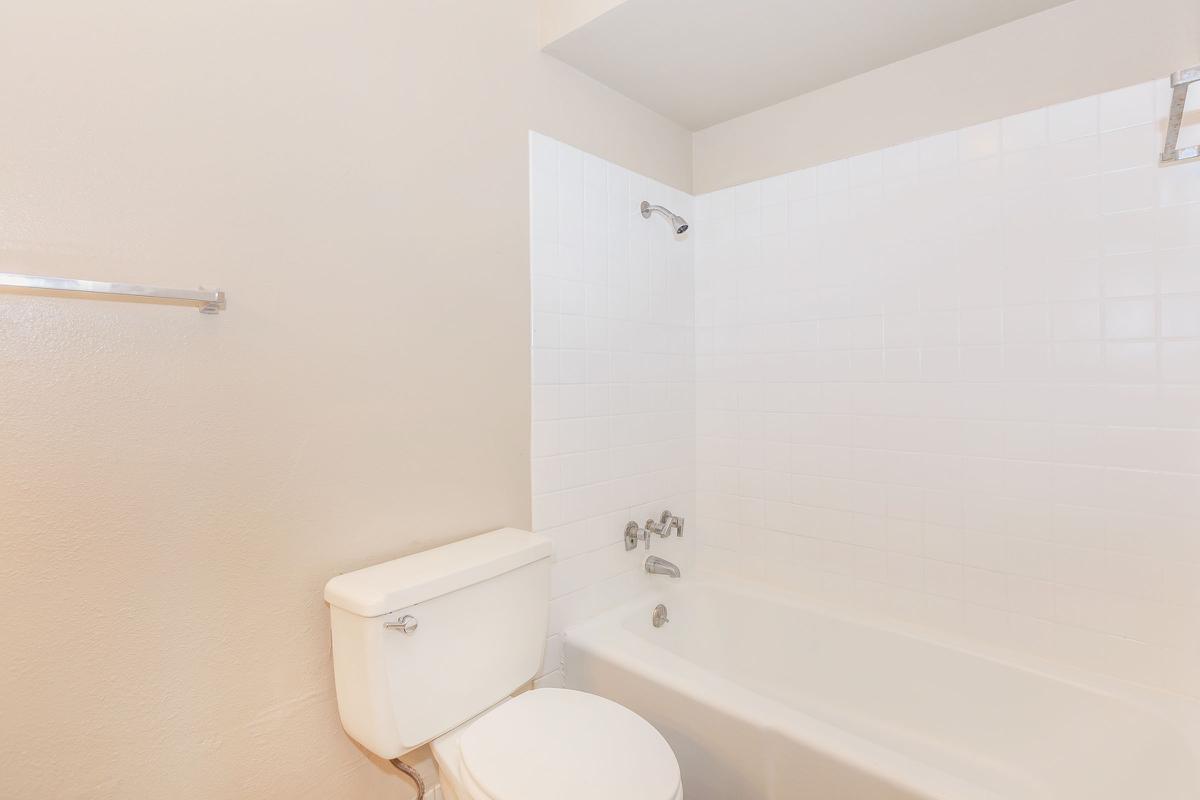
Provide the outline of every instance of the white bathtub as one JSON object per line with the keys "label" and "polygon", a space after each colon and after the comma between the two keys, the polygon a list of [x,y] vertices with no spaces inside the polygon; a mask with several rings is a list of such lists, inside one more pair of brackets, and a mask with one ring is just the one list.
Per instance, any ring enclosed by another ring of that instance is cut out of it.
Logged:
{"label": "white bathtub", "polygon": [[[926,638],[834,616],[781,595],[715,579],[665,583],[662,588],[610,613],[566,630],[564,657],[565,684],[618,700],[655,724],[673,746],[681,764],[687,800],[745,800],[805,798],[831,800],[1196,800],[1200,797],[1200,716],[1190,700],[1049,668],[1028,668]],[[666,604],[671,621],[656,630],[649,620],[657,602]]]}

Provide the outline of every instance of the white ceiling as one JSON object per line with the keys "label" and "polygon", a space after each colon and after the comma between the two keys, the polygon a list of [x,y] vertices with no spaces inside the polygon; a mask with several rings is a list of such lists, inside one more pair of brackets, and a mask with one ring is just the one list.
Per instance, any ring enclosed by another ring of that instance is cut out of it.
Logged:
{"label": "white ceiling", "polygon": [[1066,2],[1062,0],[627,0],[548,43],[543,49],[613,88],[694,131]]}

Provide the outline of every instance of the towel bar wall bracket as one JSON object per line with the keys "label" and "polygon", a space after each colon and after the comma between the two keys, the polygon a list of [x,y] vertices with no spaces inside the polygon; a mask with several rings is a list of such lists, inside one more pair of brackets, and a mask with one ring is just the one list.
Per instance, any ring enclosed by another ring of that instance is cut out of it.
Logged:
{"label": "towel bar wall bracket", "polygon": [[220,290],[181,290],[132,284],[114,283],[8,273],[0,273],[0,287],[8,287],[60,292],[137,297],[177,302],[183,304],[198,305],[201,313],[215,315],[226,309],[226,294]]}

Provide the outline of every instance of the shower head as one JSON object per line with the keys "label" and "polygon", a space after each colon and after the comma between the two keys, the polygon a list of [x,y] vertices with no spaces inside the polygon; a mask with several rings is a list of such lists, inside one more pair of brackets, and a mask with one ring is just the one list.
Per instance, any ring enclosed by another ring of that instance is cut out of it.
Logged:
{"label": "shower head", "polygon": [[664,216],[670,223],[676,235],[680,235],[688,230],[689,225],[685,219],[675,214],[662,206],[649,204],[648,201],[643,201],[640,205],[641,215],[645,218],[650,218],[651,214],[656,212]]}

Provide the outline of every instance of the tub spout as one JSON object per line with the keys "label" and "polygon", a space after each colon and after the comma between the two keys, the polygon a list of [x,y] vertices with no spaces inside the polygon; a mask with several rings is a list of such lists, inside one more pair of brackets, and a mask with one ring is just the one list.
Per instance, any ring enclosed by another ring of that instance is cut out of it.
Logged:
{"label": "tub spout", "polygon": [[656,556],[648,556],[644,563],[645,569],[647,573],[652,574],[665,575],[669,577],[676,578],[680,578],[680,571],[678,567],[671,562]]}

